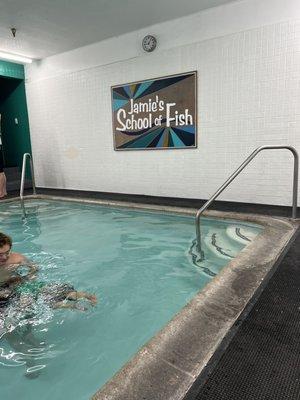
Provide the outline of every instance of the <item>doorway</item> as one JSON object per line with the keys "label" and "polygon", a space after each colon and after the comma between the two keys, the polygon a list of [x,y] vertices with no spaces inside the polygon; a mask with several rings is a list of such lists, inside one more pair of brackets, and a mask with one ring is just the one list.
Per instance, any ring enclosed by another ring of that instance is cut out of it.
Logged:
{"label": "doorway", "polygon": [[9,77],[0,75],[0,94],[1,136],[3,159],[4,168],[7,178],[7,190],[15,190],[20,188],[20,179],[23,154],[27,152],[31,153],[31,148],[29,126],[27,107],[24,79]]}

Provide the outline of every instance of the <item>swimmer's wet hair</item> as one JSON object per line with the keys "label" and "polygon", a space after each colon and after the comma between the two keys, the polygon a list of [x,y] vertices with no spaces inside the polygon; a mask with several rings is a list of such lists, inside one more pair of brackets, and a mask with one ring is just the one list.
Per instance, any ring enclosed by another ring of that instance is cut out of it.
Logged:
{"label": "swimmer's wet hair", "polygon": [[0,232],[0,248],[7,244],[8,245],[11,247],[12,247],[12,241],[11,237],[5,234]]}

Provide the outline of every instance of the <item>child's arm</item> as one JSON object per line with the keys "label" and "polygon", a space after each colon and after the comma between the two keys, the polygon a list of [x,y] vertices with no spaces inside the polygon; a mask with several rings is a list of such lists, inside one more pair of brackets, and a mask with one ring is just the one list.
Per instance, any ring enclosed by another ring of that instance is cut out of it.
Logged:
{"label": "child's arm", "polygon": [[27,265],[29,269],[29,271],[27,275],[28,278],[31,279],[32,279],[36,278],[36,275],[35,275],[38,270],[38,266],[34,264],[31,263]]}
{"label": "child's arm", "polygon": [[75,301],[83,298],[88,300],[93,304],[91,305],[96,305],[97,303],[97,299],[96,295],[80,291],[72,291],[71,293],[70,291],[66,297],[68,300],[72,300]]}
{"label": "child's arm", "polygon": [[82,311],[86,311],[86,308],[82,306],[75,303],[69,303],[62,301],[54,304],[53,307],[55,309],[59,308],[70,309]]}

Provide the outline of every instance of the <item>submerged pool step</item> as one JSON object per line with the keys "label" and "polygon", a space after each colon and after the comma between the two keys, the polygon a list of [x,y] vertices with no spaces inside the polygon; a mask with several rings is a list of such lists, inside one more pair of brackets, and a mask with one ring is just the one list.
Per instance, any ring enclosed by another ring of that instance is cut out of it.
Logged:
{"label": "submerged pool step", "polygon": [[226,228],[226,234],[234,243],[238,242],[244,246],[250,244],[257,234],[257,230],[255,229],[251,229],[251,227],[243,226],[234,226],[234,225]]}
{"label": "submerged pool step", "polygon": [[205,245],[203,249],[205,253],[208,252],[214,257],[216,257],[229,260],[237,255],[237,253],[241,250],[241,246],[239,242],[234,243],[229,239],[223,230],[213,229],[208,231],[208,232],[205,236],[203,241]]}
{"label": "submerged pool step", "polygon": [[[232,226],[228,234],[227,230],[215,228],[210,229],[203,235],[202,240],[202,249],[204,252],[205,260],[211,259],[214,264],[218,265],[221,260],[225,260],[229,261],[235,257],[243,248],[246,245],[250,243],[250,239],[244,235],[246,232],[241,233],[239,229],[242,228],[239,226]],[[198,253],[196,247],[196,241],[194,241],[190,249],[189,253],[192,257],[192,261],[195,265],[200,266],[204,266],[205,262],[201,261]],[[251,232],[251,237],[253,237],[253,232]]]}

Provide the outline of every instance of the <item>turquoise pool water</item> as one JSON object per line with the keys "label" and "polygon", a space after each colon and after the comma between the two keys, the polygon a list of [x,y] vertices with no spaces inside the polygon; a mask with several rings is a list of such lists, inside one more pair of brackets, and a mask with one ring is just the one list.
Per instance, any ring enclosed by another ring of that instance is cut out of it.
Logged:
{"label": "turquoise pool water", "polygon": [[8,400],[19,398],[23,400],[87,399],[108,380],[156,333],[248,243],[260,232],[260,228],[249,224],[204,219],[202,226],[206,259],[201,265],[197,261],[193,241],[195,237],[194,218],[153,212],[135,211],[75,203],[38,200],[27,202],[28,219],[22,222],[19,203],[7,203],[0,206],[1,230],[14,238],[13,251],[22,253],[39,265],[38,280],[49,282],[68,282],[77,289],[96,294],[98,299],[97,307],[88,306],[88,311],[53,310],[43,304],[37,304],[30,321],[31,331],[28,337],[27,320],[11,312],[0,327],[0,372],[1,398]]}

